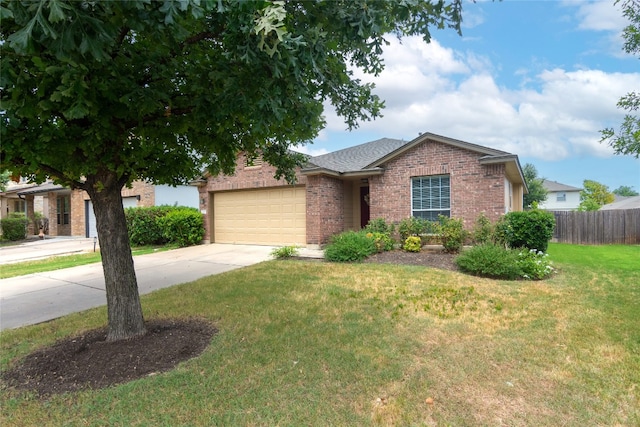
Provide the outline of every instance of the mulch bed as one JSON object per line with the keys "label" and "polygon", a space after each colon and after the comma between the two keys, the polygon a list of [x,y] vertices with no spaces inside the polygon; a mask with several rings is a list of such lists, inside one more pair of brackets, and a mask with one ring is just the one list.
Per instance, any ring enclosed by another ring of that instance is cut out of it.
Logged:
{"label": "mulch bed", "polygon": [[32,391],[42,396],[88,389],[98,389],[171,370],[179,363],[197,356],[206,349],[217,330],[213,325],[201,320],[183,320],[167,319],[147,321],[147,333],[143,336],[129,340],[113,342],[106,342],[106,328],[92,330],[81,336],[66,338],[28,355],[17,365],[1,374],[4,383],[16,389]]}
{"label": "mulch bed", "polygon": [[[106,328],[89,331],[83,335],[64,339],[28,355],[17,364],[1,373],[2,383],[14,389],[30,391],[44,397],[51,395],[87,389],[99,389],[173,369],[178,363],[198,356],[206,349],[217,329],[208,322],[194,319],[181,320],[175,319],[147,321],[147,332],[144,336],[129,340],[114,342],[106,342]],[[419,265],[454,271],[459,270],[454,262],[456,256],[438,251],[425,251],[413,253],[396,250],[373,255],[365,260],[364,263]]]}

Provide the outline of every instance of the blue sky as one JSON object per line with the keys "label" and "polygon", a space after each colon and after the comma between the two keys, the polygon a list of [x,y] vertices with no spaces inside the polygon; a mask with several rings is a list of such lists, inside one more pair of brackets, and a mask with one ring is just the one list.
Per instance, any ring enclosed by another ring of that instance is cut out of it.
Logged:
{"label": "blue sky", "polygon": [[637,58],[622,53],[621,31],[627,23],[613,1],[508,1],[466,3],[463,9],[463,37],[450,30],[434,31],[432,42],[427,45],[419,38],[405,38],[401,43],[389,36],[390,45],[385,51],[386,70],[378,77],[367,76],[356,70],[356,76],[376,84],[376,93],[387,103],[383,118],[361,124],[359,129],[349,132],[330,106],[325,107],[327,126],[313,143],[300,150],[312,154],[322,154],[384,137],[411,140],[421,132],[430,132],[510,152],[519,155],[521,165],[532,163],[542,177],[580,188],[585,178],[603,183],[613,190],[624,184],[640,192],[640,161],[630,156],[616,156],[610,147],[600,143],[599,129],[620,124],[625,113],[615,107],[620,96],[640,88],[640,69]]}

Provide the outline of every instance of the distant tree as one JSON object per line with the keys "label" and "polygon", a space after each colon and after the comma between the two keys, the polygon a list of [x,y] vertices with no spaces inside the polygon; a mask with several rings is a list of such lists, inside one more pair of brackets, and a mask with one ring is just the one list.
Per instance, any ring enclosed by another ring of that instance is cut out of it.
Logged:
{"label": "distant tree", "polygon": [[0,173],[0,191],[4,192],[5,190],[6,192],[7,185],[10,179],[11,174],[9,171],[5,170],[4,172]]}
{"label": "distant tree", "polygon": [[460,33],[462,0],[432,1],[382,1],[360,0],[336,1],[139,0],[103,1],[56,0],[0,0],[0,44],[2,51],[0,82],[0,165],[40,182],[51,177],[55,182],[86,191],[93,202],[106,286],[109,341],[136,337],[146,333],[120,190],[136,180],[175,185],[185,183],[207,169],[213,174],[234,172],[238,152],[261,158],[276,168],[276,177],[294,181],[296,168],[305,158],[289,149],[314,138],[324,125],[323,108],[325,102],[334,106],[349,128],[379,116],[384,103],[372,93],[372,86],[355,78],[354,67],[372,75],[383,71],[383,50],[388,38],[419,35],[429,42],[432,29],[450,27]]}
{"label": "distant tree", "polygon": [[539,203],[543,202],[547,199],[548,193],[543,184],[544,179],[538,177],[538,173],[537,170],[533,164],[528,163],[523,166],[523,173],[528,189],[528,193],[524,195],[523,200],[524,209],[530,209],[536,207]]}
{"label": "distant tree", "polygon": [[640,194],[632,188],[634,187],[626,186],[621,186],[611,192],[613,193],[613,194],[624,197],[637,196]]}
{"label": "distant tree", "polygon": [[[636,158],[640,157],[640,118],[636,113],[640,106],[640,93],[633,91],[620,98],[617,107],[626,110],[629,114],[626,115],[617,133],[612,128],[608,128],[601,131],[601,142],[606,142],[613,147],[616,154],[623,155],[630,155]],[[636,55],[640,54],[640,1],[636,0],[617,0],[616,4],[622,4],[623,15],[631,22],[623,31],[624,44],[622,49],[627,53]]]}
{"label": "distant tree", "polygon": [[609,190],[607,186],[596,181],[588,180],[583,180],[583,189],[580,193],[580,198],[581,202],[578,208],[579,211],[595,211],[600,209],[603,205],[611,203],[614,201],[614,195]]}

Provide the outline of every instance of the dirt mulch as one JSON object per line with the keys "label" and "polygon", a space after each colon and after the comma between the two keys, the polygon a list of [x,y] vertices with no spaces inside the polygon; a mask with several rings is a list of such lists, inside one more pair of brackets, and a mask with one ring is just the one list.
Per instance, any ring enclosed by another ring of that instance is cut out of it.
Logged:
{"label": "dirt mulch", "polygon": [[147,332],[144,336],[124,341],[106,342],[106,328],[92,330],[81,336],[66,338],[28,355],[17,365],[2,373],[2,381],[15,389],[31,391],[43,396],[87,389],[98,389],[171,370],[179,363],[199,355],[206,349],[217,329],[207,322],[193,319],[185,320],[166,319],[146,322]]}
{"label": "dirt mulch", "polygon": [[[3,384],[16,389],[30,391],[44,397],[51,395],[87,389],[99,389],[173,369],[178,363],[198,356],[206,349],[217,329],[208,322],[192,319],[186,320],[167,319],[147,321],[147,334],[135,339],[110,343],[106,341],[106,328],[97,329],[80,336],[63,339],[50,346],[39,350],[27,356],[1,375]],[[424,251],[417,253],[396,250],[372,255],[364,263],[419,265],[454,271],[458,270],[453,259],[457,256],[438,251]]]}

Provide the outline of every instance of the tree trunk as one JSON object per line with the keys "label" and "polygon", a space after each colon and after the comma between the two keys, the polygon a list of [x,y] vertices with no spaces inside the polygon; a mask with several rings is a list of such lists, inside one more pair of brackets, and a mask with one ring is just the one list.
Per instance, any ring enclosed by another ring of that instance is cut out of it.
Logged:
{"label": "tree trunk", "polygon": [[107,341],[115,341],[140,336],[146,333],[129,239],[121,194],[121,186],[117,185],[107,185],[98,191],[94,187],[86,188],[93,203],[105,281],[108,313],[108,326]]}

